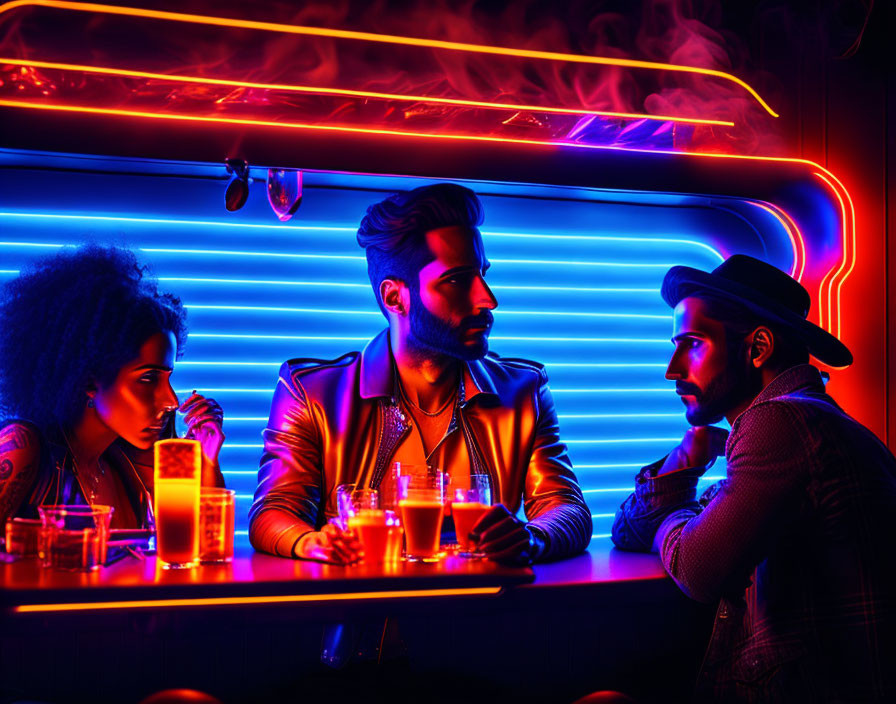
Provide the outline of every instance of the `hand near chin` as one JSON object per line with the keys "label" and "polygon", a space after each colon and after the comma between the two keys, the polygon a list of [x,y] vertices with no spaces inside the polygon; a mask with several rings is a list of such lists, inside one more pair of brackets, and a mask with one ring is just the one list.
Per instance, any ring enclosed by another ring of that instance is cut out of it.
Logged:
{"label": "hand near chin", "polygon": [[507,508],[500,503],[491,507],[474,526],[470,533],[470,538],[477,551],[484,553],[489,559],[508,564],[524,565],[530,564],[535,557],[532,536],[526,528],[526,524],[511,514]]}
{"label": "hand near chin", "polygon": [[222,427],[223,423],[223,411],[220,405],[213,399],[208,399],[195,392],[177,409],[185,414],[185,422],[188,428],[185,438],[198,440],[203,454],[203,464],[214,467],[218,467],[218,455],[225,438]]}
{"label": "hand near chin", "polygon": [[294,549],[295,557],[340,565],[354,564],[361,559],[363,552],[359,541],[352,530],[343,530],[333,523],[327,523],[321,530],[307,533],[299,540]]}
{"label": "hand near chin", "polygon": [[728,433],[725,429],[712,426],[696,426],[688,428],[681,443],[670,452],[658,474],[661,475],[681,469],[693,467],[707,467],[715,458],[724,454]]}

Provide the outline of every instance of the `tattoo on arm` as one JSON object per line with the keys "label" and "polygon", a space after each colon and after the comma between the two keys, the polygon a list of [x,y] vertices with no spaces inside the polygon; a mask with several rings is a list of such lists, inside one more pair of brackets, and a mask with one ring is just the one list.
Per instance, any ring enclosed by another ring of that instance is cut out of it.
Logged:
{"label": "tattoo on arm", "polygon": [[31,433],[21,426],[14,424],[0,431],[0,521],[4,521],[18,509],[36,479],[38,470],[38,449],[37,444]]}
{"label": "tattoo on arm", "polygon": [[19,450],[26,449],[34,445],[33,439],[25,427],[18,424],[12,424],[0,430],[0,457],[15,450]]}

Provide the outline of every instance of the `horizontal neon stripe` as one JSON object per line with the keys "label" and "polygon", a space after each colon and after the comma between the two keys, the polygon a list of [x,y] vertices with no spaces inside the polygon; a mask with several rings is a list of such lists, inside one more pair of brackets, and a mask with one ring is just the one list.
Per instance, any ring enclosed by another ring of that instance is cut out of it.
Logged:
{"label": "horizontal neon stripe", "polygon": [[[186,308],[200,310],[243,311],[253,311],[287,313],[352,315],[381,317],[382,313],[377,310],[302,308],[290,307],[188,304],[184,304]],[[545,310],[524,311],[501,308],[500,316],[554,316],[625,319],[644,319],[671,320],[671,315],[660,315],[633,313],[613,313]]]}
{"label": "horizontal neon stripe", "polygon": [[[278,340],[321,341],[335,341],[364,342],[369,341],[370,336],[301,336],[225,333],[189,333],[189,338],[216,339]],[[669,340],[659,339],[609,338],[576,337],[496,336],[490,336],[490,341],[516,341],[562,343],[605,343],[609,342],[624,343],[645,343],[669,345]]]}
{"label": "horizontal neon stripe", "polygon": [[[633,393],[657,393],[670,394],[674,393],[671,389],[665,388],[573,388],[551,388],[552,393]],[[273,394],[273,387],[267,388],[219,387],[197,387],[197,391],[204,394],[211,393],[223,393],[227,392],[244,393],[258,393]],[[194,389],[177,389],[177,394],[191,393]]]}
{"label": "horizontal neon stripe", "polygon": [[431,597],[490,595],[497,594],[501,591],[500,587],[472,588],[341,593],[330,594],[242,597],[225,597],[182,599],[169,599],[105,602],[39,604],[21,605],[13,608],[14,613],[37,613],[123,609],[216,606],[242,605],[253,604],[257,605],[310,602],[396,599]]}
{"label": "horizontal neon stripe", "polygon": [[[225,227],[255,230],[262,229],[279,230],[287,234],[293,231],[357,232],[357,226],[297,225],[283,225],[235,223],[224,221],[211,221],[180,219],[150,218],[142,218],[111,216],[0,211],[0,217],[67,219],[76,220],[121,222],[145,224],[186,225],[192,227]],[[501,238],[551,240],[616,241],[629,244],[654,243],[687,245],[706,249],[722,262],[724,258],[716,249],[702,242],[674,237],[655,237],[560,234],[526,233],[512,233],[481,230],[483,236]],[[144,251],[168,251],[163,249],[153,250],[148,249]]]}
{"label": "horizontal neon stripe", "polygon": [[581,492],[584,494],[595,493],[632,493],[635,487],[631,486],[630,487],[616,488],[605,488],[585,489]]}
{"label": "horizontal neon stripe", "polygon": [[603,513],[599,514],[591,514],[591,517],[594,519],[610,518],[615,516],[615,514],[613,513]]}
{"label": "horizontal neon stripe", "polygon": [[[355,261],[366,264],[366,257],[355,255],[337,255],[271,252],[261,252],[249,250],[207,250],[172,248],[158,248],[136,247],[138,251],[149,253],[165,253],[200,256],[220,256],[282,258],[306,260],[320,260]],[[614,262],[600,261],[530,259],[499,259],[489,259],[493,264],[516,265],[612,267],[668,270],[676,264],[672,263]],[[25,242],[0,242],[0,246],[56,248],[75,245]]]}
{"label": "horizontal neon stripe", "polygon": [[565,419],[627,419],[650,418],[683,418],[683,412],[681,413],[631,413],[609,414],[559,414],[558,418],[562,420]]}
{"label": "horizontal neon stripe", "polygon": [[[664,363],[557,363],[543,362],[545,367],[553,369],[565,368],[584,369],[638,369],[642,368],[659,369],[664,369],[668,366]],[[227,366],[240,367],[244,366],[279,367],[284,363],[280,361],[244,361],[222,360],[196,360],[184,361],[177,361],[177,367],[186,366],[200,367],[205,366]],[[618,417],[616,416],[588,416],[592,417]]]}
{"label": "horizontal neon stripe", "polygon": [[370,289],[370,284],[320,281],[263,280],[255,279],[229,279],[198,277],[158,277],[158,281],[171,282],[193,282],[219,284],[224,283],[235,284],[291,286],[332,287]]}
{"label": "horizontal neon stripe", "polygon": [[166,225],[185,225],[191,227],[221,227],[256,230],[260,229],[273,230],[279,230],[288,235],[293,231],[313,231],[356,232],[358,227],[350,227],[319,225],[277,225],[257,223],[238,223],[223,221],[213,221],[161,218],[141,218],[117,216],[62,214],[5,211],[0,213],[0,217],[21,218],[34,218],[112,222],[119,222],[139,224]]}
{"label": "horizontal neon stripe", "polygon": [[642,463],[616,464],[580,464],[576,463],[574,466],[575,469],[605,469],[628,468],[640,468],[644,466]]}
{"label": "horizontal neon stripe", "polygon": [[591,538],[594,539],[605,539],[610,538],[612,537],[611,533],[605,533],[601,534],[592,534]]}
{"label": "horizontal neon stripe", "polygon": [[680,437],[672,438],[624,438],[602,439],[565,439],[564,442],[568,445],[593,444],[624,444],[670,442],[680,442]]}
{"label": "horizontal neon stripe", "polygon": [[240,256],[300,259],[316,259],[366,262],[366,257],[354,255],[338,255],[295,253],[264,252],[240,250],[202,250],[167,248],[155,248],[137,247],[139,251],[150,253],[168,253],[205,256]]}

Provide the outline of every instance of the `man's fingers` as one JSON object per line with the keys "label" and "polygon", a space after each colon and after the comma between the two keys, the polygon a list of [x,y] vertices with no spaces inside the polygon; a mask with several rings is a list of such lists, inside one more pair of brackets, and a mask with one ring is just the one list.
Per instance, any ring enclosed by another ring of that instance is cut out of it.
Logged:
{"label": "man's fingers", "polygon": [[473,540],[479,540],[481,536],[493,526],[502,521],[510,517],[509,511],[501,504],[496,504],[489,509],[478,521],[471,531],[471,536],[474,536]]}
{"label": "man's fingers", "polygon": [[477,544],[477,549],[488,554],[499,553],[522,541],[528,544],[529,538],[528,532],[522,526],[514,525],[499,531],[491,531],[483,536]]}

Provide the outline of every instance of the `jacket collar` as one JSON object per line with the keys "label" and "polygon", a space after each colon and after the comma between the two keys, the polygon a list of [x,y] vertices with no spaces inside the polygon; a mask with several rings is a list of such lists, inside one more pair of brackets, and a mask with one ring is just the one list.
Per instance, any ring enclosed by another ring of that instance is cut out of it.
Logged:
{"label": "jacket collar", "polygon": [[[360,366],[360,396],[364,399],[388,397],[394,401],[397,395],[394,374],[394,369],[389,340],[389,330],[388,327],[370,341],[361,352]],[[497,395],[495,384],[482,359],[463,363],[463,386],[464,396],[461,400],[462,406],[481,393]]]}
{"label": "jacket collar", "polygon": [[752,405],[773,399],[777,397],[787,395],[803,389],[824,393],[824,385],[819,370],[811,364],[800,364],[789,368],[782,372],[769,383],[757,396]]}

